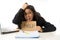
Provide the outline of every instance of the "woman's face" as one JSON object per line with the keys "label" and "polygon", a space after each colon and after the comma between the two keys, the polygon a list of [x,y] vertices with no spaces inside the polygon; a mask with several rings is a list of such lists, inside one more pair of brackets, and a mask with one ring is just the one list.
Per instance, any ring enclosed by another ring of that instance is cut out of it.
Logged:
{"label": "woman's face", "polygon": [[27,22],[28,21],[32,21],[33,19],[33,13],[30,9],[26,9],[25,12],[24,16]]}

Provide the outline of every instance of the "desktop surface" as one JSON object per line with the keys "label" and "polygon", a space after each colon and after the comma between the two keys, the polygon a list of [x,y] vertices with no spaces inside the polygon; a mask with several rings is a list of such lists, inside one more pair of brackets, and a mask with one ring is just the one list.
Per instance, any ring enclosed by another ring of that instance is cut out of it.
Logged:
{"label": "desktop surface", "polygon": [[14,32],[16,33],[4,34],[0,34],[0,40],[60,40],[60,35],[56,35],[55,33],[57,32],[49,32],[43,33],[39,33],[40,37],[38,38],[16,38],[16,35],[20,33],[18,32]]}

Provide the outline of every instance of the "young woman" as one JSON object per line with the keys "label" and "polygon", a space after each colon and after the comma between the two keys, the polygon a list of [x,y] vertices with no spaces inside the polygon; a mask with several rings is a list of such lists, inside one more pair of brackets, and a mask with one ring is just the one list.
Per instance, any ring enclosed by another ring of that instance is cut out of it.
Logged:
{"label": "young woman", "polygon": [[[23,6],[18,12],[15,16],[13,20],[13,23],[19,26],[17,27],[20,29],[21,29],[21,25],[22,21],[36,21],[37,23],[37,28],[36,28],[38,31],[47,32],[55,31],[56,29],[56,27],[52,24],[48,22],[42,17],[41,17],[40,13],[36,12],[36,11],[32,5],[29,5],[25,3]],[[44,27],[43,28],[43,26],[44,26]]]}

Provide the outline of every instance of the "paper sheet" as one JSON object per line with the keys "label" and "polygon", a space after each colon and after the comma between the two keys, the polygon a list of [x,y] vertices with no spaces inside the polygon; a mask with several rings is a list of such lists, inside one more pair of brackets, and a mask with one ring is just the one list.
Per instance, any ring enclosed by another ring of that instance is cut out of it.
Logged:
{"label": "paper sheet", "polygon": [[31,38],[36,38],[40,37],[39,32],[37,31],[23,31],[25,32],[21,31],[16,35],[16,38],[28,38],[26,37]]}

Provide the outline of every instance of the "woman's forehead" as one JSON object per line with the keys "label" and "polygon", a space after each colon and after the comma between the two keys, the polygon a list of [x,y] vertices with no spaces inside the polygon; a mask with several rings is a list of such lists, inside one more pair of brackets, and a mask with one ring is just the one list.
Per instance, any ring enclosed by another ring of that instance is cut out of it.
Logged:
{"label": "woman's forehead", "polygon": [[28,9],[26,9],[25,12],[32,12],[32,10]]}

